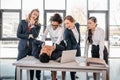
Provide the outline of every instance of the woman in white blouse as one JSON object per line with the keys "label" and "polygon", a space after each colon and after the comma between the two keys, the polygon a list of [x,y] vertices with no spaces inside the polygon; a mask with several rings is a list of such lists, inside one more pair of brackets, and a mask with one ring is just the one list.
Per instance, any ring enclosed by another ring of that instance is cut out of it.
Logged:
{"label": "woman in white blouse", "polygon": [[[57,13],[55,13],[50,19],[51,24],[47,26],[45,31],[42,37],[42,41],[46,41],[44,40],[47,38],[48,32],[49,34],[53,44],[60,44],[60,43],[63,39],[64,27],[60,24],[62,24],[62,20],[61,16]],[[52,80],[56,80],[56,71],[52,71]],[[56,57],[57,57],[57,56],[56,55]]]}
{"label": "woman in white blouse", "polygon": [[[97,58],[104,59],[107,64],[108,64],[108,53],[105,51],[107,50],[105,46],[104,45],[104,38],[105,40],[104,35],[104,30],[101,28],[97,27],[97,21],[96,17],[90,17],[88,20],[88,30],[86,31],[85,44],[85,49],[84,53],[86,57],[88,57],[88,53],[89,45],[92,45],[91,49],[91,53],[92,57]],[[94,80],[96,80],[96,77],[94,72]]]}
{"label": "woman in white blouse", "polygon": [[56,13],[57,14],[53,14],[55,15],[51,17],[50,20],[51,24],[47,26],[45,31],[42,37],[42,41],[46,41],[44,40],[47,38],[48,32],[52,41],[52,43],[57,44],[61,44],[59,43],[63,40],[63,36],[64,28],[61,24],[62,24],[62,19],[60,15]]}

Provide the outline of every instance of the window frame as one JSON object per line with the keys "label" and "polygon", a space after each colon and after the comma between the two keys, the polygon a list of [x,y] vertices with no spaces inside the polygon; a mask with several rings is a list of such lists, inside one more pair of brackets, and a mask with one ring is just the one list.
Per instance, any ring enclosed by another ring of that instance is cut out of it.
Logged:
{"label": "window frame", "polygon": [[0,27],[0,40],[18,40],[17,37],[15,38],[10,37],[12,38],[3,38],[2,36],[3,28],[2,24],[3,26],[3,21],[2,17],[4,12],[11,12],[9,13],[15,12],[19,13],[19,22],[21,19],[21,9],[0,9],[0,15],[1,13],[0,17],[1,15],[1,20],[0,24],[1,22]]}

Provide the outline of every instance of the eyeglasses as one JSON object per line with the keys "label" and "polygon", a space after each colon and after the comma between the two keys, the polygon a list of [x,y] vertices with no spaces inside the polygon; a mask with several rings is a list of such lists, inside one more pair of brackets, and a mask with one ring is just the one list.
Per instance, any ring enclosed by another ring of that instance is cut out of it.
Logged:
{"label": "eyeglasses", "polygon": [[55,25],[51,24],[52,26],[57,27],[59,26],[57,25]]}

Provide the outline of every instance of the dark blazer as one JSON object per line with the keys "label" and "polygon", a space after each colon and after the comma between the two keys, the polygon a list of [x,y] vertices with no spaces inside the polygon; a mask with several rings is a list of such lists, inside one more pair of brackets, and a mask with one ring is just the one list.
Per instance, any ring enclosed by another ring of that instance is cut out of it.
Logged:
{"label": "dark blazer", "polygon": [[75,26],[79,34],[79,40],[78,44],[72,31],[72,30],[66,28],[64,32],[64,40],[66,41],[67,45],[66,50],[78,49],[77,50],[76,56],[80,56],[81,55],[80,44],[80,34],[79,25],[80,27],[79,23],[75,23]]}
{"label": "dark blazer", "polygon": [[32,54],[35,58],[39,59],[39,55],[42,47],[42,45],[44,42],[38,40],[34,40],[32,46]]}
{"label": "dark blazer", "polygon": [[[33,43],[33,49],[32,47],[33,51],[32,49],[32,54],[35,58],[39,59],[39,55],[42,48],[42,45],[44,42],[38,40],[34,40]],[[63,49],[64,51],[65,49],[65,47],[61,45],[57,45],[56,43],[56,48],[55,49],[52,53],[51,58],[51,60],[55,60],[60,57],[61,57]]]}
{"label": "dark blazer", "polygon": [[55,60],[62,56],[62,51],[65,50],[65,46],[56,44],[56,48],[55,49],[52,53],[51,58],[51,60]]}
{"label": "dark blazer", "polygon": [[[27,42],[32,43],[32,41],[38,37],[40,29],[41,28],[40,25],[35,25],[35,27],[33,27],[30,31],[29,33],[28,30],[28,22],[24,20],[21,20],[18,26],[17,32],[17,36],[19,39],[18,50],[19,54],[18,52],[18,59],[17,57],[18,60],[26,56],[27,54],[26,55],[27,46],[28,48]],[[34,39],[29,38],[29,34],[33,34]],[[30,46],[31,48],[31,45]]]}

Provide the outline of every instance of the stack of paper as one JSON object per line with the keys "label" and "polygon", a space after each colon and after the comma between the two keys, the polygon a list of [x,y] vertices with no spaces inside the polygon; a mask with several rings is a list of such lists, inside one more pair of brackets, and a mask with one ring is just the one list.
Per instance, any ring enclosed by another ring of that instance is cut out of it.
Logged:
{"label": "stack of paper", "polygon": [[107,65],[103,59],[97,58],[87,58],[87,65],[92,66],[98,66],[103,67],[107,66]]}

